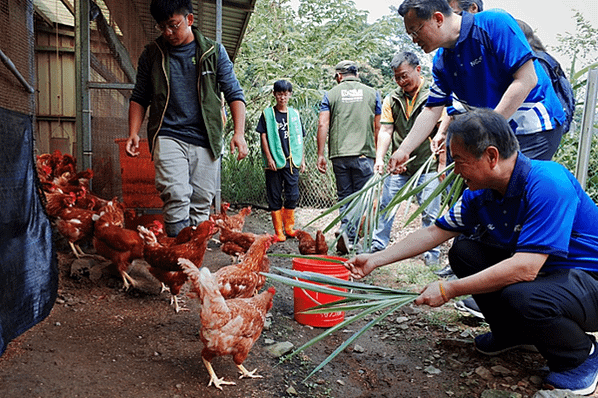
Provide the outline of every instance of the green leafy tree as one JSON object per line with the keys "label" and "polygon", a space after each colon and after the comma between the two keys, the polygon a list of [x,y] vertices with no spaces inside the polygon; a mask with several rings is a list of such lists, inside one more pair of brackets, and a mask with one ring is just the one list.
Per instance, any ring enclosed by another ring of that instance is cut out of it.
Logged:
{"label": "green leafy tree", "polygon": [[[223,172],[222,181],[223,197],[231,201],[265,203],[264,174],[261,159],[260,139],[255,129],[262,110],[274,103],[271,93],[273,83],[279,79],[287,79],[293,84],[294,92],[290,105],[299,110],[307,134],[305,142],[307,170],[300,180],[302,196],[301,205],[327,207],[336,202],[336,191],[332,172],[322,176],[315,168],[317,119],[323,93],[336,85],[333,68],[340,60],[350,59],[358,63],[362,82],[380,90],[382,97],[397,85],[393,82],[389,64],[395,51],[414,47],[404,31],[402,20],[394,8],[389,8],[389,14],[372,24],[367,22],[367,12],[357,10],[353,1],[335,0],[324,2],[317,0],[301,0],[297,12],[293,9],[289,0],[258,0],[239,53],[235,62],[235,71],[244,89],[247,103],[246,139],[250,150],[247,161],[239,162],[226,154],[223,160]],[[253,184],[245,183],[249,177]]]}
{"label": "green leafy tree", "polygon": [[578,104],[583,102],[583,97],[587,83],[587,73],[589,69],[598,65],[596,58],[598,55],[598,29],[592,26],[590,22],[585,19],[581,12],[575,10],[576,29],[574,33],[557,34],[557,39],[560,43],[556,48],[557,52],[567,55],[571,59],[571,63],[569,71],[569,78],[574,90]]}

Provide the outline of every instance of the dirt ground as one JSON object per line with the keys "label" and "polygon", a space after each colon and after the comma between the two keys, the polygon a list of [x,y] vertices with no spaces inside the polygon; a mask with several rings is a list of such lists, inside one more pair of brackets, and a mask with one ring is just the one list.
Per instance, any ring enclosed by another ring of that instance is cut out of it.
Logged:
{"label": "dirt ground", "polygon": [[[290,287],[275,283],[276,293],[270,319],[271,323],[263,332],[244,364],[250,370],[257,368],[263,379],[239,379],[231,357],[217,358],[212,363],[218,376],[237,383],[233,386],[223,386],[224,392],[208,386],[209,376],[201,360],[202,344],[198,336],[199,321],[197,300],[182,296],[188,311],[175,313],[169,303],[169,293],[159,293],[159,283],[145,271],[144,263],[136,264],[131,271],[133,277],[145,281],[140,289],[123,291],[120,279],[108,273],[105,262],[95,258],[76,261],[68,247],[58,243],[60,274],[59,298],[48,318],[12,342],[0,360],[0,395],[4,397],[229,397],[233,398],[262,397],[480,397],[488,390],[510,391],[512,397],[532,397],[541,387],[545,363],[539,354],[517,351],[491,358],[480,355],[473,349],[472,336],[489,330],[481,320],[454,310],[452,302],[436,310],[425,307],[406,307],[366,333],[314,376],[303,383],[302,379],[359,327],[340,332],[283,363],[266,349],[274,343],[289,342],[298,347],[324,330],[299,324],[293,318],[293,292]],[[428,272],[422,261],[415,259],[374,272],[365,282],[417,290],[425,283],[417,279],[419,274]],[[271,232],[270,215],[257,209],[248,217],[245,230],[258,233]],[[204,263],[213,271],[233,261],[220,251],[218,242],[211,242]],[[271,253],[297,253],[297,242],[291,239],[274,245]],[[291,268],[291,259],[271,256],[271,266]],[[298,210],[297,224],[301,225],[315,216],[313,212]],[[415,276],[403,278],[410,273]]]}

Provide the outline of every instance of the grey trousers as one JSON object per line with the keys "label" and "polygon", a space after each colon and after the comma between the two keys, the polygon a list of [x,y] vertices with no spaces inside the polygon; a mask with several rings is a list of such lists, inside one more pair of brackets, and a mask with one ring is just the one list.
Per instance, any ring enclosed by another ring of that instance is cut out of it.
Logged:
{"label": "grey trousers", "polygon": [[219,162],[211,156],[211,151],[207,148],[188,144],[175,138],[159,136],[156,140],[154,153],[155,177],[155,184],[163,203],[163,214],[166,231],[169,236],[176,236],[181,229],[188,225],[197,225],[209,218],[210,207],[216,191],[217,174]]}

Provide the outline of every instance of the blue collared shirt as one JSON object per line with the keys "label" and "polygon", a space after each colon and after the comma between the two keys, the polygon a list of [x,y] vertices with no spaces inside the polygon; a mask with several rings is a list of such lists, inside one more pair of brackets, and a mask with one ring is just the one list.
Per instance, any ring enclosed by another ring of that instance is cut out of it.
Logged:
{"label": "blue collared shirt", "polygon": [[[471,107],[495,108],[512,82],[514,73],[528,61],[534,59],[534,55],[524,35],[514,18],[502,10],[495,9],[476,14],[463,13],[459,39],[453,48],[440,48],[434,57],[433,68],[434,83],[430,91],[427,106],[444,106],[459,102]],[[514,132],[519,135],[539,132],[553,129],[564,121],[565,114],[548,77],[538,61],[533,61],[538,81],[525,100],[509,121]]]}
{"label": "blue collared shirt", "polygon": [[512,253],[525,252],[549,254],[543,270],[554,268],[574,268],[598,272],[598,208],[571,173],[563,166],[554,162],[532,160],[519,153],[507,190],[504,196],[491,189],[484,189],[473,191],[466,189],[458,202],[447,214],[436,221],[437,226],[446,230],[460,232],[466,235],[472,235],[481,230],[485,230],[491,242]]}

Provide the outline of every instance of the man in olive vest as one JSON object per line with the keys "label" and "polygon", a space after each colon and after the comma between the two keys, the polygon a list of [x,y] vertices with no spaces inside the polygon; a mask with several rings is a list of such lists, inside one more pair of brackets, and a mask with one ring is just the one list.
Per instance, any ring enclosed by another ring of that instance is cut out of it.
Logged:
{"label": "man in olive vest", "polygon": [[[354,62],[346,60],[338,63],[335,68],[335,79],[338,85],[324,95],[320,110],[317,135],[318,151],[317,169],[324,174],[327,170],[327,161],[325,157],[325,145],[328,140],[328,155],[331,160],[336,180],[338,201],[340,201],[363,188],[365,184],[373,175],[374,160],[376,155],[376,140],[380,126],[381,104],[380,94],[376,90],[361,83],[358,74],[357,66]],[[352,250],[353,246],[356,242],[356,233],[357,225],[349,225],[349,220],[345,217],[341,222],[339,232],[343,235],[338,239],[337,250],[344,254]],[[346,206],[340,208],[341,213]]]}
{"label": "man in olive vest", "polygon": [[149,147],[156,170],[155,182],[163,203],[162,211],[165,223],[165,230],[169,236],[176,236],[180,230],[189,225],[197,225],[208,219],[212,200],[215,196],[220,157],[223,150],[223,122],[221,92],[229,105],[234,125],[234,132],[230,144],[231,153],[237,148],[239,161],[249,153],[244,137],[245,115],[245,100],[243,92],[234,73],[232,64],[223,46],[205,37],[193,26],[194,18],[192,0],[152,0],[149,10],[157,23],[156,28],[162,35],[147,46],[139,58],[136,82],[130,101],[129,112],[129,137],[126,144],[126,151],[129,156],[139,156],[139,131],[149,107],[149,114],[147,127]]}
{"label": "man in olive vest", "polygon": [[[381,173],[385,171],[384,159],[391,142],[393,152],[398,148],[413,126],[415,121],[425,106],[429,93],[429,83],[421,74],[421,66],[418,57],[412,52],[405,51],[395,55],[390,63],[398,87],[385,98],[382,107],[381,128],[378,137],[375,171]],[[407,170],[400,174],[393,174],[385,180],[382,196],[380,202],[380,210],[384,209],[396,194],[424,164],[431,156],[429,141],[424,141],[412,154],[416,158],[406,165]],[[389,242],[394,215],[386,213],[381,215],[373,237],[372,248],[373,252],[385,249]],[[434,224],[439,211],[440,203],[440,195],[431,201],[422,214],[422,224],[424,228]],[[439,184],[438,179],[434,179],[417,195],[417,199],[420,204],[428,199]],[[439,251],[437,247],[423,254],[426,265],[439,264]],[[416,185],[421,185],[436,174],[437,164],[435,160],[430,166],[429,171],[421,174]],[[431,132],[430,137],[434,136],[436,129]]]}

